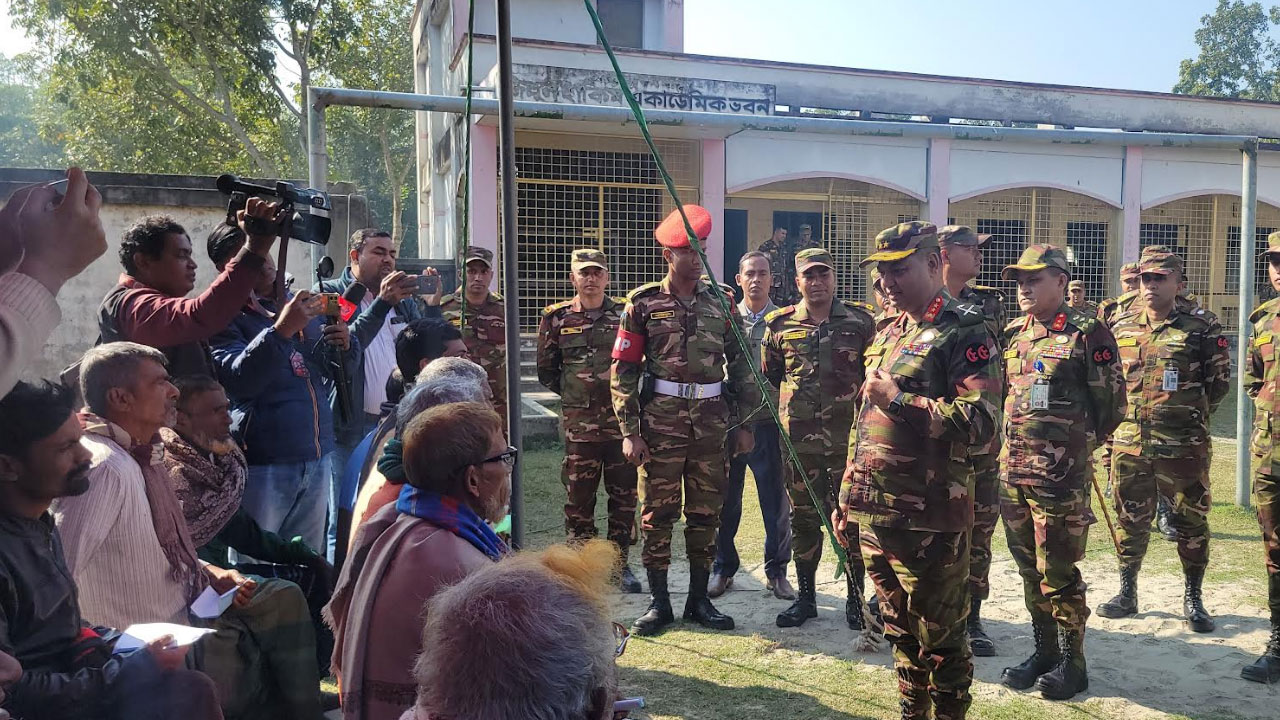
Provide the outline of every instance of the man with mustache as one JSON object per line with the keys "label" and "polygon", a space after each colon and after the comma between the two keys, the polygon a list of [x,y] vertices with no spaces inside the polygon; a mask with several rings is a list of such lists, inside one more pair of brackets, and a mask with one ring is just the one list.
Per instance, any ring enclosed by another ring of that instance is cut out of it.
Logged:
{"label": "man with mustache", "polygon": [[502,296],[489,290],[494,274],[494,253],[486,248],[471,245],[464,253],[465,279],[461,295],[451,294],[443,298],[440,305],[444,318],[461,330],[469,358],[483,367],[488,375],[493,407],[502,419],[504,428],[508,428],[506,365],[507,361],[504,301]]}
{"label": "man with mustache", "polygon": [[1112,477],[1118,524],[1121,589],[1116,596],[1096,609],[1103,618],[1122,618],[1137,614],[1137,577],[1147,548],[1158,497],[1163,496],[1172,504],[1170,523],[1175,533],[1185,579],[1183,613],[1190,630],[1200,633],[1212,632],[1214,624],[1202,601],[1202,582],[1208,562],[1210,536],[1207,517],[1211,504],[1209,477],[1209,416],[1231,389],[1229,343],[1215,317],[1202,310],[1184,311],[1176,302],[1185,285],[1183,260],[1173,253],[1151,253],[1140,262],[1141,302],[1117,319],[1113,327],[1127,385],[1129,410],[1113,437]]}
{"label": "man with mustache", "polygon": [[85,623],[62,549],[61,537],[48,510],[55,499],[84,494],[89,488],[90,451],[80,443],[83,432],[74,412],[74,393],[62,385],[18,383],[0,402],[0,558],[0,675],[0,703],[19,717],[64,719],[91,718],[222,718],[214,685],[207,677],[182,666],[189,647],[167,648],[172,638],[164,638],[131,655],[112,655],[112,644]]}
{"label": "man with mustache", "polygon": [[627,562],[635,520],[637,496],[637,470],[622,453],[622,441],[610,396],[611,351],[624,303],[605,294],[610,280],[605,253],[595,248],[582,248],[571,252],[570,279],[577,293],[572,299],[550,305],[544,311],[539,330],[537,368],[540,383],[561,397],[565,447],[562,478],[568,496],[564,507],[566,532],[570,540],[583,541],[596,537],[595,510],[597,490],[603,480],[608,498],[608,538],[619,550],[622,566],[620,585],[624,593],[639,593],[643,589]]}

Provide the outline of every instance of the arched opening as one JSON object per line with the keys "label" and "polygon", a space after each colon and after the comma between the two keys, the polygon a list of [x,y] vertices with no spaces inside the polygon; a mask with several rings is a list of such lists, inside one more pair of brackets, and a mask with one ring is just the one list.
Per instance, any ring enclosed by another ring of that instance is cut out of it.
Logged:
{"label": "arched opening", "polygon": [[[1143,210],[1141,214],[1141,246],[1166,245],[1182,256],[1186,265],[1187,289],[1201,305],[1217,315],[1225,331],[1236,333],[1238,322],[1238,298],[1241,210],[1239,196],[1215,194],[1182,198]],[[1280,208],[1260,201],[1257,206],[1254,256],[1267,247],[1267,236],[1280,228]],[[1265,263],[1254,260],[1254,304],[1277,296],[1270,284]]]}
{"label": "arched opening", "polygon": [[840,178],[807,178],[773,183],[732,194],[726,198],[726,264],[735,267],[742,254],[757,248],[772,236],[775,227],[787,228],[789,236],[799,235],[801,225],[810,225],[814,240],[831,252],[836,264],[838,297],[851,300],[869,300],[868,273],[857,265],[868,254],[872,239],[882,229],[901,222],[919,219],[921,210],[919,200],[897,190],[872,183]]}
{"label": "arched opening", "polygon": [[968,225],[979,233],[992,234],[992,239],[984,253],[983,271],[976,282],[998,288],[1004,292],[1010,318],[1019,315],[1014,283],[1001,279],[1000,274],[1004,266],[1015,263],[1028,244],[1045,243],[1065,248],[1072,265],[1072,277],[1085,281],[1087,298],[1095,303],[1114,294],[1113,268],[1118,267],[1119,249],[1112,244],[1118,225],[1118,210],[1105,202],[1085,195],[1054,188],[1030,187],[1002,190],[951,203],[949,209],[949,223]]}

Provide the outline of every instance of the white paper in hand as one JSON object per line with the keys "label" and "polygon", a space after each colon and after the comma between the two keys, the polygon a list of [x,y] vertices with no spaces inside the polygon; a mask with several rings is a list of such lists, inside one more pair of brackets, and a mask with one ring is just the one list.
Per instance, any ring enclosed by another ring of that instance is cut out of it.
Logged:
{"label": "white paper in hand", "polygon": [[117,654],[142,648],[151,643],[167,635],[173,635],[172,647],[176,647],[193,644],[204,636],[216,632],[211,629],[206,629],[168,623],[147,623],[133,625],[126,629],[124,633],[115,644],[114,650]]}
{"label": "white paper in hand", "polygon": [[213,619],[218,617],[230,607],[238,590],[238,586],[220,595],[209,585],[190,606],[192,613],[197,617],[204,619]]}

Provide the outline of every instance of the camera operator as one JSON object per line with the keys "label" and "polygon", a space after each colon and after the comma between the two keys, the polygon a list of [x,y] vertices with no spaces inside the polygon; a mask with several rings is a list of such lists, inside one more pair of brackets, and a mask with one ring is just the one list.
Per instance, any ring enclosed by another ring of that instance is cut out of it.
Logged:
{"label": "camera operator", "polygon": [[237,218],[242,231],[247,217],[261,219],[274,227],[271,235],[248,235],[248,241],[206,290],[192,300],[184,297],[194,289],[197,266],[193,258],[191,238],[183,227],[167,216],[146,216],[124,233],[118,254],[125,272],[103,300],[99,312],[100,343],[129,341],[157,348],[165,354],[173,376],[192,374],[216,375],[207,341],[232,323],[257,285],[270,254],[282,214],[279,204],[252,197]]}
{"label": "camera operator", "polygon": [[103,198],[78,167],[67,169],[66,187],[60,200],[54,183],[44,183],[23,187],[14,192],[0,211],[0,396],[13,388],[24,368],[41,352],[46,341],[61,319],[61,313],[55,298],[65,282],[78,275],[107,249],[107,245],[99,214]]}
{"label": "camera operator", "polygon": [[[332,412],[329,403],[337,376],[339,355],[348,374],[358,364],[360,344],[352,341],[347,324],[340,320],[327,325],[321,296],[305,291],[298,292],[277,312],[274,304],[276,276],[275,264],[268,257],[261,268],[253,293],[226,329],[210,340],[218,377],[233,402],[233,416],[249,465],[242,507],[263,529],[286,538],[301,537],[309,547],[324,551],[334,439]],[[243,230],[223,224],[214,230],[206,240],[209,257],[221,272],[246,242]]]}
{"label": "camera operator", "polygon": [[[350,331],[361,351],[355,362],[350,362],[347,367],[352,376],[350,385],[351,415],[344,423],[340,417],[335,417],[336,452],[331,479],[330,506],[337,515],[342,473],[353,450],[378,423],[386,397],[387,380],[396,366],[395,337],[407,324],[422,317],[439,317],[440,287],[437,281],[435,293],[424,300],[417,299],[417,278],[396,270],[397,248],[388,232],[375,228],[365,228],[353,232],[348,245],[349,265],[338,279],[320,283],[317,291],[344,294],[353,283],[360,282],[367,290],[359,304],[359,312],[350,320]],[[331,558],[336,547],[336,522],[331,522],[328,533]]]}

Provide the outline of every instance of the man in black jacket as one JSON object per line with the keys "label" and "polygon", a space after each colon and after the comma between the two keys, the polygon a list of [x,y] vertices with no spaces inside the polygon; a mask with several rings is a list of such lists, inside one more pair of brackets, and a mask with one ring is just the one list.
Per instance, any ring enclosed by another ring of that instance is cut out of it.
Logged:
{"label": "man in black jacket", "polygon": [[82,494],[88,487],[89,451],[79,443],[82,431],[73,410],[74,394],[62,385],[20,383],[0,401],[0,652],[14,656],[22,666],[22,676],[5,692],[4,706],[17,717],[61,718],[181,718],[185,720],[222,718],[215,686],[207,676],[183,668],[188,647],[167,648],[173,638],[162,638],[143,649],[127,655],[113,655],[113,643],[98,629],[88,627],[81,617],[75,587],[65,561],[60,538],[48,509],[55,498]]}

